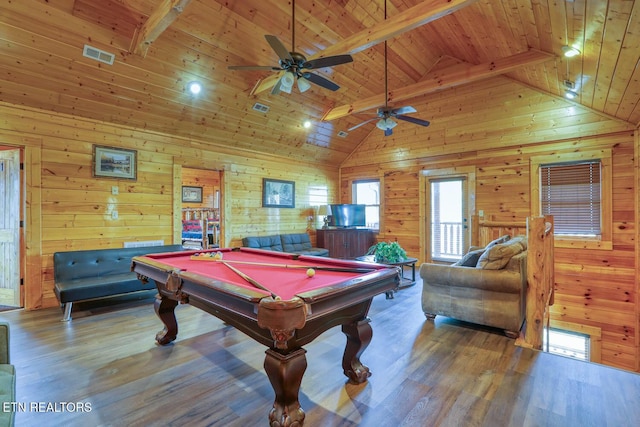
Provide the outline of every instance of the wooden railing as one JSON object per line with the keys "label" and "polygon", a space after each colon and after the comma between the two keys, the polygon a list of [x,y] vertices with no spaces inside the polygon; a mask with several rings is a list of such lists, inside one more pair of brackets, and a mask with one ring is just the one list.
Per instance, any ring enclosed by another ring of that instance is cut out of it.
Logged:
{"label": "wooden railing", "polygon": [[542,350],[545,326],[548,330],[550,315],[549,308],[554,302],[554,249],[553,216],[531,217],[527,220],[528,235],[528,246],[527,267],[528,285],[526,301],[526,324],[524,336],[517,344],[526,347]]}
{"label": "wooden railing", "polygon": [[483,246],[495,239],[505,234],[514,235],[527,235],[528,252],[527,257],[527,279],[526,312],[524,332],[516,341],[517,345],[541,350],[543,346],[544,330],[549,327],[550,314],[549,307],[553,305],[554,283],[554,247],[553,216],[537,217],[528,217],[526,222],[516,222],[485,220],[475,215],[472,218],[472,246]]}
{"label": "wooden railing", "polygon": [[462,232],[464,232],[463,222],[441,222],[432,226],[438,227],[438,230],[433,230],[432,235],[439,248],[433,248],[432,255],[433,259],[442,258],[459,258],[463,255],[466,248],[463,247],[464,243]]}

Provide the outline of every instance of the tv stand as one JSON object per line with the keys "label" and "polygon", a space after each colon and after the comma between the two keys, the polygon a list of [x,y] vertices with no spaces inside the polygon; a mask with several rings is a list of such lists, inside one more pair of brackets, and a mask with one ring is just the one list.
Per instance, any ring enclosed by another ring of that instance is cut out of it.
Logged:
{"label": "tv stand", "polygon": [[376,243],[375,234],[370,229],[358,228],[330,228],[326,229],[316,229],[317,246],[329,250],[329,257],[347,259],[353,259],[365,255],[370,247]]}

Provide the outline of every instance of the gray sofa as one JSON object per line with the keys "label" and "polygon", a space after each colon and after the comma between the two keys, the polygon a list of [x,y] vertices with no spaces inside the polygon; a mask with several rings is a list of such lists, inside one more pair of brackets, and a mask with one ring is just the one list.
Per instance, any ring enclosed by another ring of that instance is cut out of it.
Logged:
{"label": "gray sofa", "polygon": [[111,296],[144,290],[156,289],[155,282],[144,283],[137,278],[137,274],[131,271],[132,257],[151,253],[176,252],[184,249],[182,245],[164,245],[143,247],[102,249],[61,252],[54,253],[54,292],[60,303],[64,308],[63,320],[67,321],[71,320],[71,311],[73,302]]}
{"label": "gray sofa", "polygon": [[[15,367],[10,364],[10,353],[9,324],[6,322],[0,322],[0,404],[7,402],[16,402],[15,396],[16,390],[16,376]],[[13,426],[15,422],[15,413],[12,411],[0,411],[0,426]]]}
{"label": "gray sofa", "polygon": [[324,248],[312,247],[309,235],[306,233],[292,233],[266,236],[255,236],[242,238],[242,242],[244,247],[291,253],[301,255],[309,255],[327,257],[329,256],[329,250]]}
{"label": "gray sofa", "polygon": [[423,263],[420,268],[420,275],[423,280],[422,308],[428,319],[433,320],[437,314],[472,323],[503,329],[506,335],[513,338],[518,336],[525,317],[527,277],[526,267],[527,255],[526,238],[515,238],[501,243],[492,242],[484,248],[471,248],[461,261],[453,265]]}

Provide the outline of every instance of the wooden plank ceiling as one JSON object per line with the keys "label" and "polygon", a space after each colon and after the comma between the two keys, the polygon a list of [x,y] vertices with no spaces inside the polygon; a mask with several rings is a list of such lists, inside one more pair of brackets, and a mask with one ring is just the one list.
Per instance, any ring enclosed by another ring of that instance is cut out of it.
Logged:
{"label": "wooden plank ceiling", "polygon": [[[0,101],[182,136],[206,144],[217,144],[335,165],[341,164],[371,132],[380,132],[374,121],[342,136],[338,134],[372,117],[371,112],[385,104],[385,61],[383,41],[387,40],[387,103],[392,106],[406,105],[443,90],[500,75],[554,96],[563,96],[566,80],[574,82],[579,104],[636,126],[640,121],[640,70],[636,69],[640,49],[640,5],[633,1],[469,0],[386,0],[326,0],[296,0],[294,23],[291,2],[279,0],[26,0],[5,2],[0,6]],[[280,75],[268,70],[248,71],[228,70],[229,65],[278,65],[278,57],[263,36],[275,35],[290,49],[295,33],[295,50],[310,58],[349,53],[354,62],[312,71],[337,83],[341,88],[335,92],[313,85],[309,91],[274,95],[269,92]],[[116,54],[114,65],[107,65],[81,56],[85,44]],[[561,54],[564,44],[579,48],[581,55],[568,60]],[[197,96],[188,94],[187,83],[201,81],[204,90]],[[253,110],[256,101],[269,107],[268,113]],[[410,116],[430,120],[429,111],[419,111]],[[301,126],[306,118],[313,123],[308,130]]]}

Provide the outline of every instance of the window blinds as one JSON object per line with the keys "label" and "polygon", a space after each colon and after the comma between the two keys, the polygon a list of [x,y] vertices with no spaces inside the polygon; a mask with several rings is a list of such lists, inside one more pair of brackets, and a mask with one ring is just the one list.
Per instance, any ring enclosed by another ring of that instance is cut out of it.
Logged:
{"label": "window blinds", "polygon": [[540,170],[541,180],[541,210],[543,215],[554,215],[554,229],[556,234],[587,236],[599,236],[601,232],[601,162],[597,160],[588,162],[542,165]]}

